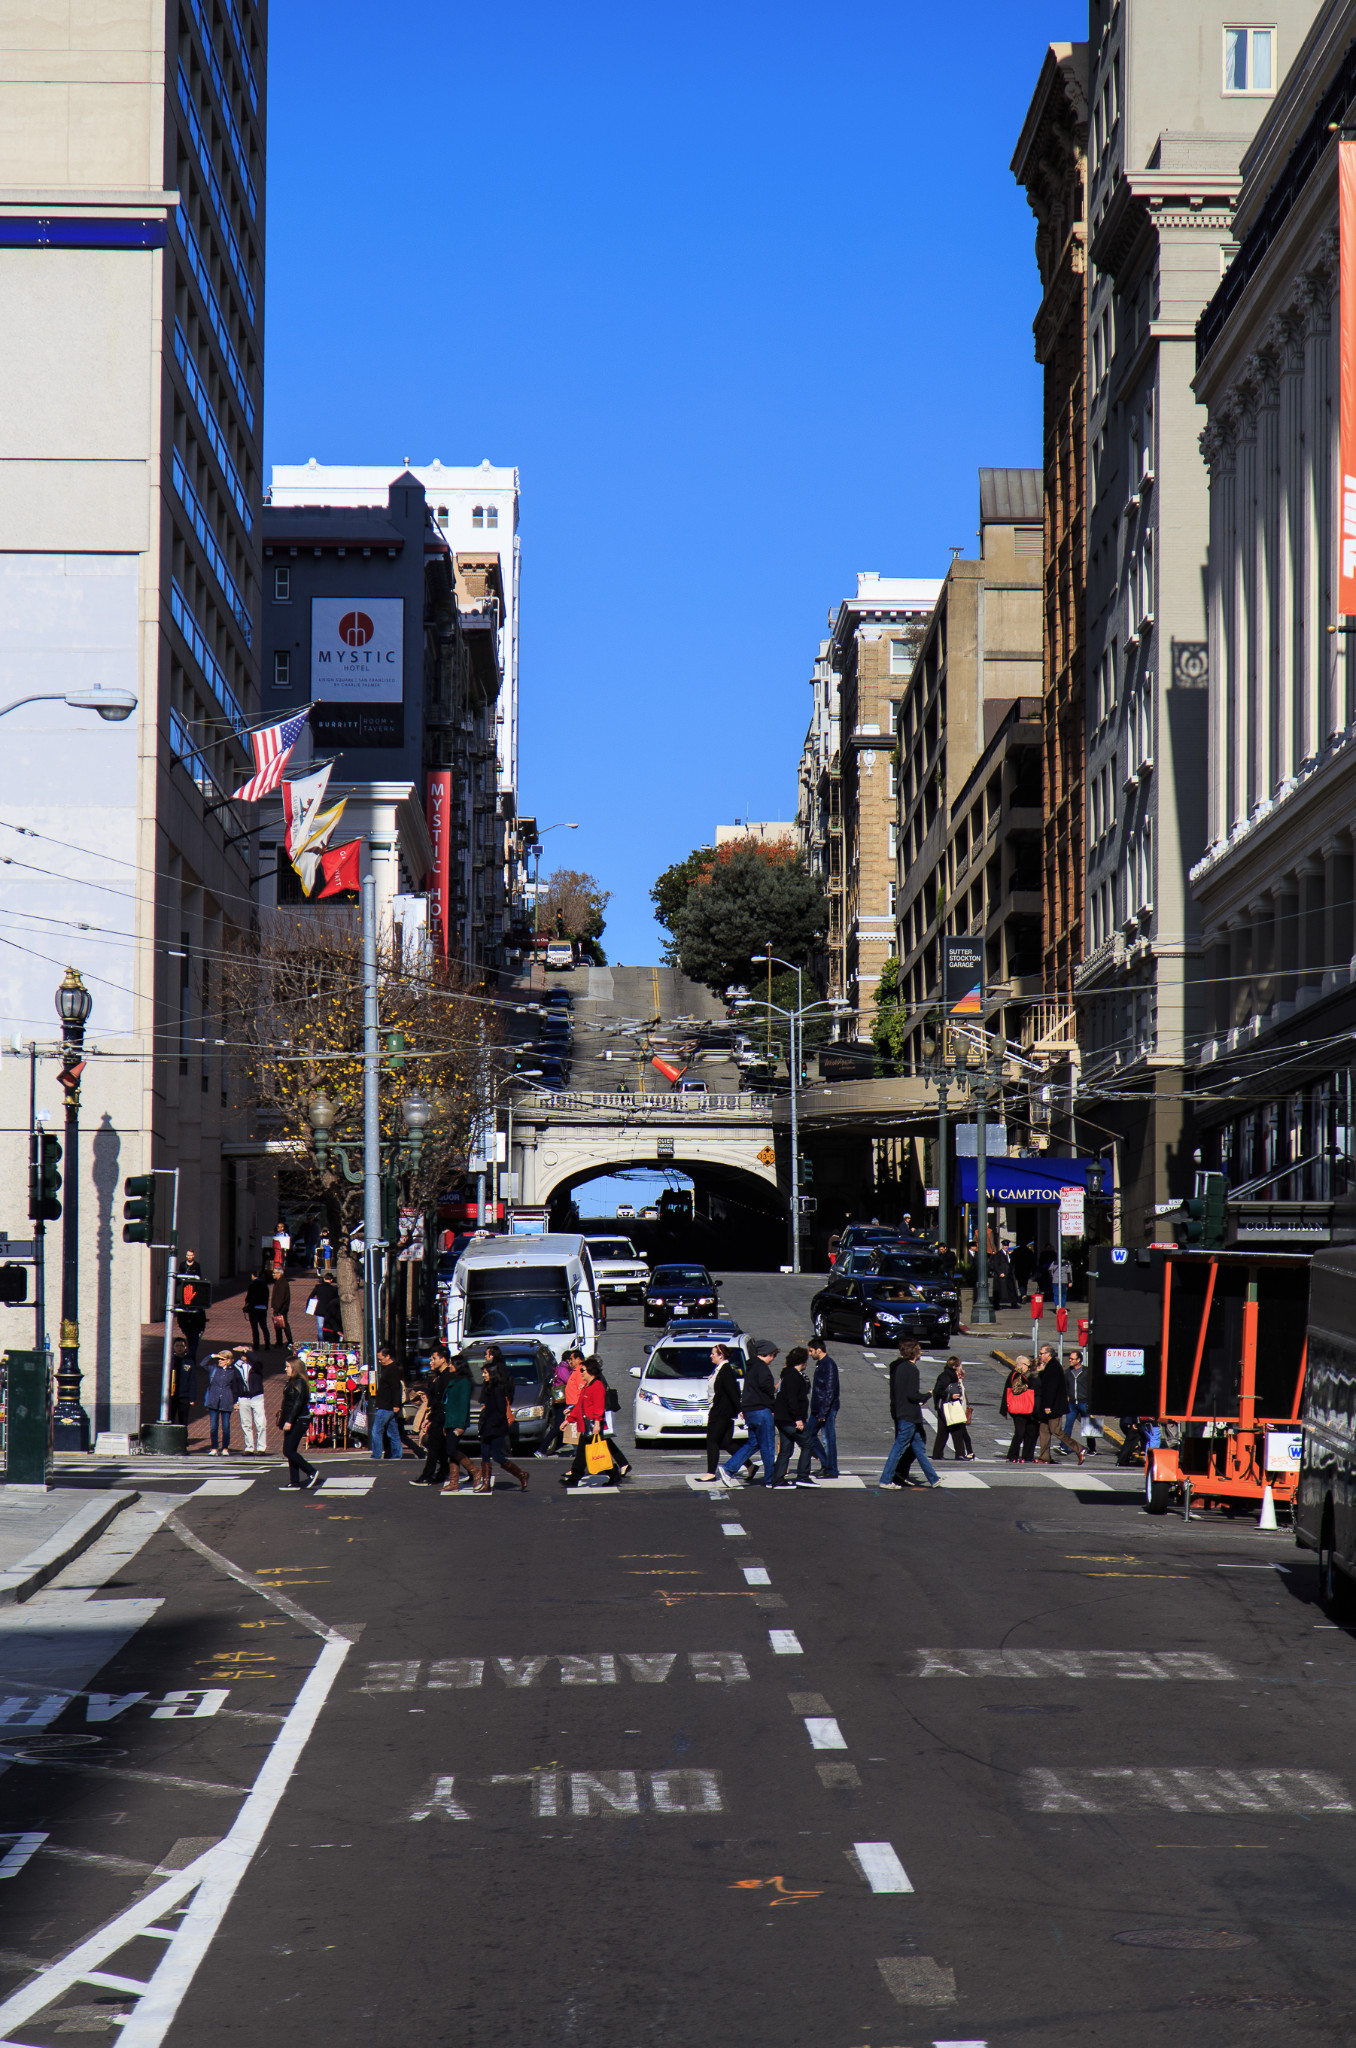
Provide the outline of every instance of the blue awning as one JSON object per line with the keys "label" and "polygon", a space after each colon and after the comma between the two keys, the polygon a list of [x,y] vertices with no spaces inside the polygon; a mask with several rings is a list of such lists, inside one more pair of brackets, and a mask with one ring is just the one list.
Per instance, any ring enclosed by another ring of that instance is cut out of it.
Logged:
{"label": "blue awning", "polygon": [[[1086,1190],[1088,1169],[1098,1162],[1086,1157],[1058,1158],[1043,1155],[1016,1160],[1001,1158],[986,1161],[986,1190],[989,1203],[1027,1203],[1058,1204],[1060,1187],[1077,1186]],[[977,1163],[975,1158],[958,1159],[956,1199],[973,1205],[977,1200]]]}

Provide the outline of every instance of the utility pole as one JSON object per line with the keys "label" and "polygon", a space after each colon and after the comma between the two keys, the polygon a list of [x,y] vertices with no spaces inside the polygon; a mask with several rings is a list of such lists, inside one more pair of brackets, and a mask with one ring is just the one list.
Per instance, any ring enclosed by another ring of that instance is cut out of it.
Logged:
{"label": "utility pole", "polygon": [[974,1324],[991,1325],[995,1320],[989,1297],[987,1238],[987,1083],[988,1051],[987,1032],[982,1033],[982,1061],[976,1093],[978,1108],[976,1131],[976,1186],[978,1217],[976,1239],[976,1276],[971,1320]]}
{"label": "utility pole", "polygon": [[951,1032],[943,1017],[938,1036],[940,1060],[938,1075],[939,1096],[936,1177],[938,1200],[938,1223],[937,1232],[939,1248],[945,1253],[948,1246],[947,1216],[949,1131],[948,1100],[949,1065],[948,1055],[951,1045]]}
{"label": "utility pole", "polygon": [[364,1223],[365,1325],[369,1370],[376,1371],[378,1243],[381,1226],[381,1142],[379,1105],[377,947],[375,896],[375,878],[370,868],[361,885],[364,1040],[363,1096],[364,1119]]}
{"label": "utility pole", "polygon": [[[35,1349],[46,1358],[47,1350],[45,1289],[45,1221],[40,1215],[34,1222],[34,1279]],[[39,1154],[40,1150],[36,1122],[36,1076],[37,1046],[35,1040],[29,1045],[30,1063],[30,1120],[29,1125],[30,1187],[35,1173],[40,1171]]]}

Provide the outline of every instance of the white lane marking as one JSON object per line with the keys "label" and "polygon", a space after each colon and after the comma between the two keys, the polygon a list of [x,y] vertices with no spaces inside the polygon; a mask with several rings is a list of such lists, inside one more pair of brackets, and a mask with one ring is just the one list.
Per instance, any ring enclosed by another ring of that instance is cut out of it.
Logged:
{"label": "white lane marking", "polygon": [[1172,1651],[1156,1653],[1127,1650],[1002,1650],[958,1648],[954,1649],[919,1649],[906,1653],[915,1660],[915,1668],[905,1674],[915,1678],[1103,1679],[1157,1681],[1236,1681],[1240,1674],[1213,1653]]}
{"label": "white lane marking", "polygon": [[9,1844],[0,1860],[0,1879],[8,1879],[18,1874],[36,1851],[49,1839],[48,1833],[0,1833],[0,1844]]}
{"label": "white lane marking", "polygon": [[231,1479],[231,1478],[208,1478],[196,1488],[192,1498],[211,1497],[228,1497],[241,1495],[249,1491],[255,1482],[252,1478]]}
{"label": "white lane marking", "polygon": [[866,1482],[861,1476],[850,1474],[841,1474],[834,1479],[820,1478],[816,1479],[816,1489],[835,1490],[864,1490]]}
{"label": "white lane marking", "polygon": [[1288,1574],[1293,1568],[1277,1561],[1260,1562],[1217,1563],[1217,1568],[1227,1570],[1270,1570],[1283,1572]]}
{"label": "white lane marking", "polygon": [[873,1893],[911,1893],[913,1888],[893,1846],[888,1842],[857,1842],[852,1846],[861,1870]]}
{"label": "white lane marking", "polygon": [[968,1473],[961,1474],[941,1473],[939,1477],[943,1486],[949,1490],[991,1490],[987,1481]]}
{"label": "white lane marking", "polygon": [[1023,1772],[1023,1800],[1036,1812],[1092,1814],[1162,1808],[1183,1813],[1262,1812],[1288,1814],[1351,1814],[1356,1811],[1341,1782],[1326,1774],[1301,1770],[1191,1768],[1138,1766],[1059,1771],[1039,1769]]}
{"label": "white lane marking", "polygon": [[1045,1471],[1043,1476],[1048,1482],[1067,1490],[1114,1490],[1107,1481],[1088,1474],[1080,1468],[1073,1471]]}
{"label": "white lane marking", "polygon": [[887,1988],[899,2003],[916,2006],[942,2006],[955,2003],[957,1996],[954,1972],[949,1966],[940,1965],[930,1956],[878,1958],[878,1968]]}
{"label": "white lane marking", "polygon": [[795,1632],[791,1630],[775,1629],[769,1631],[769,1642],[774,1653],[780,1655],[803,1655],[802,1647]]}
{"label": "white lane marking", "polygon": [[746,1537],[748,1532],[740,1523],[722,1523],[721,1528],[722,1534],[728,1537]]}
{"label": "white lane marking", "polygon": [[770,1585],[770,1576],[766,1569],[760,1566],[745,1566],[742,1571],[747,1584],[753,1586],[765,1586]]}
{"label": "white lane marking", "polygon": [[352,1644],[348,1639],[331,1633],[325,1643],[228,1835],[217,1845],[163,1883],[0,2004],[0,2037],[8,2039],[12,2029],[46,2009],[134,1940],[149,1933],[166,1938],[154,1924],[193,1893],[193,1900],[141,1994],[121,2038],[136,2048],[159,2048],[274,1814]]}
{"label": "white lane marking", "polygon": [[988,2048],[987,2040],[937,2040],[932,2043],[932,2048]]}
{"label": "white lane marking", "polygon": [[[552,1665],[559,1665],[558,1680],[563,1685],[618,1684],[620,1663],[636,1684],[665,1684],[680,1653],[607,1653],[599,1654],[486,1659],[473,1657],[430,1660],[423,1684],[429,1690],[472,1689],[483,1685],[488,1662],[508,1688],[534,1687]],[[370,1695],[415,1692],[421,1685],[422,1660],[401,1660],[367,1664],[365,1682],[355,1690]],[[689,1669],[695,1682],[726,1683],[749,1681],[750,1674],[743,1654],[731,1652],[693,1651],[686,1653]],[[214,1704],[198,1708],[200,1714],[218,1711]],[[209,1699],[226,1699],[224,1693],[204,1696]],[[166,1700],[194,1696],[171,1694]]]}
{"label": "white lane marking", "polygon": [[808,1716],[803,1720],[813,1748],[817,1750],[845,1750],[848,1746],[836,1718],[820,1716]]}

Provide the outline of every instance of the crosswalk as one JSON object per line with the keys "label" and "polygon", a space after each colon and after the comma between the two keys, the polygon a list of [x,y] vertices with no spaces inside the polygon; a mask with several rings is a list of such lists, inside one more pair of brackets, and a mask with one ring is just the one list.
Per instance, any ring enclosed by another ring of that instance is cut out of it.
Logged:
{"label": "crosswalk", "polygon": [[[1005,1461],[986,1477],[973,1470],[939,1469],[938,1476],[942,1489],[950,1492],[1001,1490],[1014,1487],[1052,1487],[1065,1492],[1136,1490],[1140,1482],[1137,1473],[1127,1473],[1120,1486],[1083,1468],[1063,1470],[1031,1465],[1007,1466]],[[817,1480],[814,1491],[864,1491],[876,1487],[878,1472],[874,1467],[869,1474],[844,1473],[834,1481]],[[713,1489],[704,1477],[688,1473],[685,1480],[691,1490],[706,1495],[722,1493],[727,1500],[733,1497],[727,1489]]]}

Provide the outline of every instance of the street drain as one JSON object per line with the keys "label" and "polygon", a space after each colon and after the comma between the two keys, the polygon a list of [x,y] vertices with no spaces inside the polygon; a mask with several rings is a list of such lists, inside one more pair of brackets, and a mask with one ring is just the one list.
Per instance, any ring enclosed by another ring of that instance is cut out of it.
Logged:
{"label": "street drain", "polygon": [[1329,2001],[1317,1997],[1259,1994],[1206,1994],[1202,1993],[1179,2001],[1179,2006],[1195,2009],[1209,2009],[1243,2013],[1279,2013],[1314,2009],[1327,2006]]}
{"label": "street drain", "polygon": [[1112,1939],[1123,1945],[1171,1950],[1223,1950],[1255,1945],[1256,1937],[1220,1929],[1163,1928],[1130,1930],[1116,1934]]}
{"label": "street drain", "polygon": [[79,1747],[102,1745],[106,1738],[78,1733],[27,1735],[21,1733],[7,1734],[0,1732],[0,1754],[7,1753],[38,1754]]}

